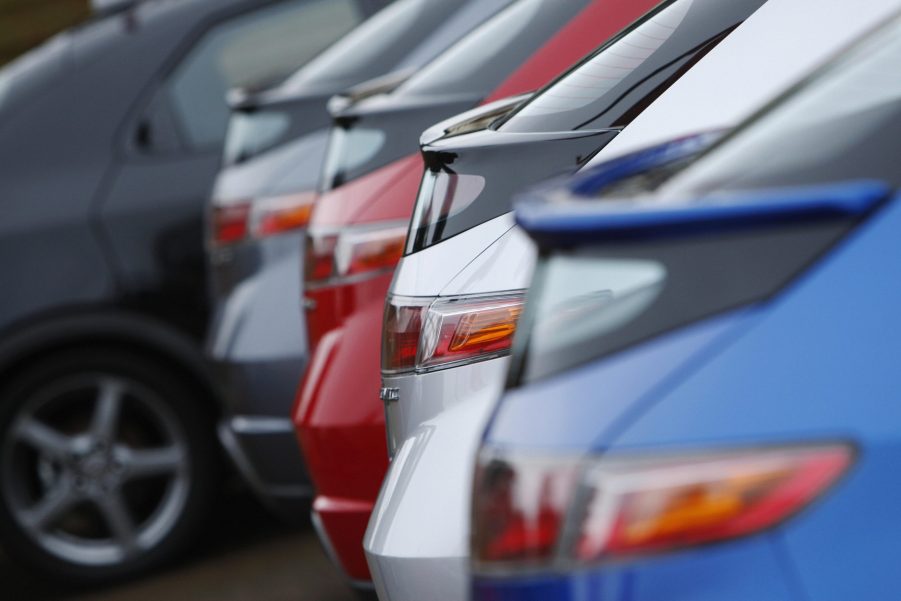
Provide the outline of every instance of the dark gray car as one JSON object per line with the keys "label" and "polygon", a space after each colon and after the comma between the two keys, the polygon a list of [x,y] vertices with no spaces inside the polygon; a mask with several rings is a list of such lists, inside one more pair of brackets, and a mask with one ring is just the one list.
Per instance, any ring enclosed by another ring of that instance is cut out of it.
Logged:
{"label": "dark gray car", "polygon": [[208,321],[202,216],[220,160],[229,111],[223,97],[230,88],[262,89],[282,80],[385,3],[380,0],[155,0],[124,6],[117,2],[87,24],[64,33],[0,71],[0,291],[0,537],[10,556],[56,576],[87,583],[130,575],[168,560],[191,539],[214,497],[219,452],[213,429],[221,410],[216,384],[205,366],[201,346]]}
{"label": "dark gray car", "polygon": [[356,99],[392,88],[513,0],[397,0],[289,78],[278,88],[257,94],[233,94],[234,110],[225,152],[225,167],[219,175],[211,203],[209,241],[214,311],[207,349],[225,383],[228,408],[219,430],[222,441],[249,482],[267,503],[286,515],[303,516],[310,491],[290,416],[294,395],[307,360],[307,341],[302,306],[302,264],[303,232],[315,198],[331,123],[326,104],[332,95],[354,86],[345,96]]}

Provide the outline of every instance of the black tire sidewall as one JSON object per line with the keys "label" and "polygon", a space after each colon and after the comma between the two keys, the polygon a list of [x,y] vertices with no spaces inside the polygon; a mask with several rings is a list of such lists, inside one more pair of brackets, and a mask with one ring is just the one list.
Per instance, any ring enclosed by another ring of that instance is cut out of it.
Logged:
{"label": "black tire sidewall", "polygon": [[[103,373],[131,379],[154,392],[170,409],[182,428],[188,448],[190,467],[190,478],[187,498],[182,512],[167,535],[154,547],[138,557],[114,566],[93,567],[70,563],[44,550],[23,531],[12,516],[4,498],[0,494],[0,539],[12,558],[53,579],[80,585],[102,584],[132,577],[174,560],[196,537],[203,525],[213,499],[214,489],[218,480],[218,453],[213,430],[213,421],[202,408],[196,392],[174,371],[139,353],[117,349],[79,349],[48,356],[25,368],[0,391],[0,440],[4,440],[12,423],[27,401],[38,391],[59,379],[81,374]],[[7,459],[0,456],[0,463]]]}

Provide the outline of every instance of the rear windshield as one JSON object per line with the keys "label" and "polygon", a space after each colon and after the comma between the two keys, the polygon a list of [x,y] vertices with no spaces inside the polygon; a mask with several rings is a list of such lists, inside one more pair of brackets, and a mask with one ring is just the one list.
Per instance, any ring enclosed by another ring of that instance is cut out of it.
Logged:
{"label": "rear windshield", "polygon": [[275,110],[252,111],[233,111],[229,121],[224,153],[224,165],[230,165],[246,161],[274,147],[280,143],[291,128],[291,116],[287,113]]}
{"label": "rear windshield", "polygon": [[588,4],[590,0],[517,0],[513,5],[507,8],[430,64],[398,89],[396,93],[421,96],[455,94],[487,94]]}
{"label": "rear windshield", "polygon": [[373,16],[288,79],[283,86],[288,90],[299,90],[307,86],[314,87],[320,84],[349,81],[355,83],[391,69],[404,58],[409,51],[458,9],[459,3],[455,1],[435,0],[398,0]]}
{"label": "rear windshield", "polygon": [[901,79],[890,75],[901,69],[901,18],[886,30],[860,46],[815,78],[804,84],[771,110],[760,114],[663,186],[662,192],[676,194],[702,194],[713,189],[738,189],[763,188],[860,179],[879,179],[897,186],[901,184],[898,149],[901,138]]}
{"label": "rear windshield", "polygon": [[593,55],[536,96],[500,127],[501,131],[518,132],[545,132],[584,129],[622,128],[628,124],[696,62],[708,52],[732,30],[763,4],[765,0],[669,0],[598,49]]}

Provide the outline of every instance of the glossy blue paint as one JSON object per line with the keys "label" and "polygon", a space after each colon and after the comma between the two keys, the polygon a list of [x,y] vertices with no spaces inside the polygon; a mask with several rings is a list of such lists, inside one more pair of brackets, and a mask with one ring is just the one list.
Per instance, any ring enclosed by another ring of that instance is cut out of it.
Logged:
{"label": "glossy blue paint", "polygon": [[686,364],[701,360],[745,329],[747,323],[753,321],[754,310],[745,309],[712,318],[615,355],[608,360],[596,361],[562,374],[538,381],[527,387],[509,391],[497,408],[485,442],[495,448],[523,448],[580,451],[591,448],[601,432],[617,431],[616,425],[648,397],[655,398],[661,388],[665,389],[678,379]]}
{"label": "glossy blue paint", "polygon": [[612,565],[599,569],[588,569],[567,573],[532,575],[514,579],[481,577],[473,582],[473,601],[793,601],[805,601],[793,583],[794,579],[780,560],[780,542],[774,536],[766,535],[716,547],[714,553],[709,549],[694,550],[640,560],[630,564]]}
{"label": "glossy blue paint", "polygon": [[[514,452],[539,448],[551,453],[626,454],[637,451],[705,450],[829,440],[847,441],[859,450],[857,459],[847,476],[821,499],[771,532],[757,536],[616,567],[605,567],[559,575],[556,584],[527,585],[481,579],[473,588],[477,601],[535,599],[530,592],[544,586],[547,599],[604,601],[789,599],[801,601],[846,601],[850,599],[898,599],[901,581],[896,559],[901,555],[901,478],[896,477],[901,458],[901,266],[900,260],[901,196],[890,198],[825,256],[776,297],[749,310],[735,327],[724,327],[716,337],[699,334],[715,322],[699,323],[609,358],[507,394],[486,436],[486,443]],[[601,598],[605,576],[615,577],[627,568],[632,579],[628,592]],[[650,383],[643,376],[661,365],[667,374]],[[718,317],[725,324],[736,315]]]}

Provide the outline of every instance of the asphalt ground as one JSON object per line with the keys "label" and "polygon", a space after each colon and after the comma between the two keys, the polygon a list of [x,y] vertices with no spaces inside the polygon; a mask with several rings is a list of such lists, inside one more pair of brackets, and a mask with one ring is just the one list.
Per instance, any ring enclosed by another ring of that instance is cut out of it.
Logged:
{"label": "asphalt ground", "polygon": [[288,526],[271,516],[245,492],[225,495],[217,507],[208,533],[189,555],[168,568],[129,583],[91,590],[77,590],[52,583],[25,570],[0,551],[0,599],[7,601],[307,601],[359,601],[358,597],[349,590],[322,550],[311,525]]}

